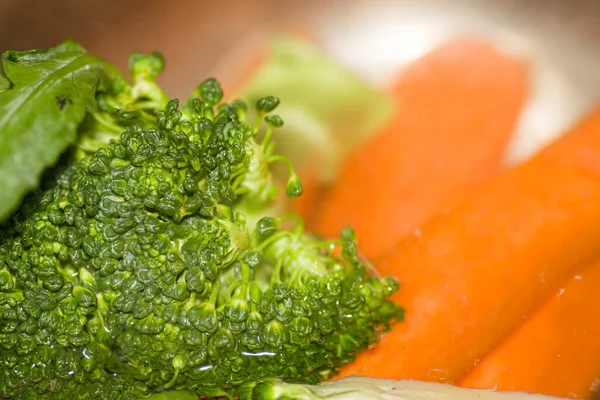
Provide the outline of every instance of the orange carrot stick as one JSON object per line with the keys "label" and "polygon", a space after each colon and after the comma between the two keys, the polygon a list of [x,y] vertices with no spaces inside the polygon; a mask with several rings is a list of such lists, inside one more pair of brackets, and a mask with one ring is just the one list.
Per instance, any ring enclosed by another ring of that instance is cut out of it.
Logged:
{"label": "orange carrot stick", "polygon": [[326,236],[336,236],[345,225],[350,225],[356,230],[360,243],[361,252],[370,257],[376,256],[430,218],[439,210],[465,197],[475,187],[489,179],[499,168],[527,91],[528,75],[525,65],[501,54],[488,44],[467,40],[462,40],[442,47],[417,61],[405,71],[395,89],[399,109],[388,127],[365,145],[357,149],[343,164],[338,182],[325,198],[315,220],[314,230]]}
{"label": "orange carrot stick", "polygon": [[527,391],[571,398],[589,398],[593,383],[600,378],[600,308],[600,301],[596,301],[600,283],[600,262],[596,261],[574,277],[548,300],[538,311],[488,355],[459,383],[464,387],[496,387],[501,390]]}
{"label": "orange carrot stick", "polygon": [[424,226],[415,234],[375,260],[374,264],[383,275],[393,274],[400,278],[402,287],[393,298],[407,308],[407,318],[386,335],[374,350],[359,354],[357,361],[343,370],[343,375],[361,372],[373,376],[455,382],[461,378],[509,333],[529,317],[534,309],[576,271],[577,267],[600,252],[600,109],[556,142],[522,165],[506,171],[462,203]]}

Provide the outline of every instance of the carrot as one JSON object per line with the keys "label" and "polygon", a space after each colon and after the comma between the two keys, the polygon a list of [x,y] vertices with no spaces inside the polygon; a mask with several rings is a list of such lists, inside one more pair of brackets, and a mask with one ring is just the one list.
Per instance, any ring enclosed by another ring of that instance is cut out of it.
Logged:
{"label": "carrot", "polygon": [[361,372],[371,376],[453,382],[460,379],[510,332],[529,317],[534,309],[577,270],[577,266],[597,255],[600,249],[600,108],[553,144],[523,164],[502,173],[459,205],[439,216],[374,261],[375,267],[384,275],[391,274],[399,276],[402,287],[393,298],[407,308],[407,319],[383,337],[381,343],[372,350],[359,355],[357,361],[345,368],[342,375]]}
{"label": "carrot", "polygon": [[572,398],[590,398],[592,385],[600,376],[600,307],[600,303],[597,299],[597,292],[600,285],[600,262],[596,261],[581,272],[573,277],[548,300],[538,311],[480,362],[460,383],[463,387],[481,388],[497,386],[499,390],[513,390],[534,392]]}
{"label": "carrot", "polygon": [[325,198],[317,214],[314,230],[325,236],[336,236],[345,225],[351,225],[357,232],[362,253],[370,257],[378,255],[442,209],[457,202],[497,172],[501,164],[518,115],[527,93],[528,75],[526,65],[501,54],[489,44],[468,40],[461,40],[439,48],[410,66],[401,76],[394,90],[398,103],[398,109],[389,125],[372,140],[354,151],[342,166],[339,178]]}

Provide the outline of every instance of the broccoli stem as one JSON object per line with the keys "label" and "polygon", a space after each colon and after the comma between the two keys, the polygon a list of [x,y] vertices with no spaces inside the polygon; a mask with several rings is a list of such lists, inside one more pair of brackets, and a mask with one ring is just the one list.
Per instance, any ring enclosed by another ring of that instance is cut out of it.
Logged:
{"label": "broccoli stem", "polygon": [[267,158],[267,162],[270,164],[277,161],[283,162],[287,165],[289,172],[289,177],[286,186],[286,193],[289,199],[290,198],[298,197],[302,194],[303,190],[302,184],[293,167],[290,161],[285,157],[281,155],[272,155]]}

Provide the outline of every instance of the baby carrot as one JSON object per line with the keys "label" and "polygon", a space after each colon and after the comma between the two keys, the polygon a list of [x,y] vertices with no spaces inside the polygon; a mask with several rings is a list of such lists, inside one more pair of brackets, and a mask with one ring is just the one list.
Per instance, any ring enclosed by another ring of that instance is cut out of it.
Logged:
{"label": "baby carrot", "polygon": [[593,382],[600,377],[600,303],[597,299],[597,292],[600,285],[600,262],[596,261],[574,276],[562,287],[530,318],[481,361],[459,384],[464,387],[485,388],[494,386],[501,390],[512,390],[527,391],[571,398],[589,398]]}
{"label": "baby carrot", "polygon": [[410,66],[401,76],[394,90],[398,105],[396,113],[386,128],[346,158],[336,183],[324,198],[315,218],[314,230],[325,236],[336,236],[346,224],[356,229],[362,253],[370,257],[378,255],[443,208],[454,204],[497,172],[501,164],[518,115],[527,93],[528,79],[527,68],[523,63],[501,54],[491,45],[473,40],[460,40],[435,50]]}
{"label": "baby carrot", "polygon": [[381,342],[374,350],[365,352],[343,371],[343,375],[362,373],[377,377],[408,378],[449,382],[458,382],[486,354],[539,307],[548,296],[577,271],[578,266],[600,254],[600,108],[553,144],[523,164],[504,172],[456,207],[439,216],[374,261],[375,267],[384,275],[397,275],[403,285],[394,298],[407,309],[407,319],[383,337]]}

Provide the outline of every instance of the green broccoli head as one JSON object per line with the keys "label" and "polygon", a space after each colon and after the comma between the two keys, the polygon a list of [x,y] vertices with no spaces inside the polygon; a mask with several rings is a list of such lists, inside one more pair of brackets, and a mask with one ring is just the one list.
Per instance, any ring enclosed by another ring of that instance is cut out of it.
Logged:
{"label": "green broccoli head", "polygon": [[107,62],[102,62],[103,67],[96,94],[97,109],[93,113],[88,113],[85,120],[79,128],[79,138],[74,149],[76,157],[80,158],[91,155],[97,150],[103,147],[112,139],[118,139],[125,128],[134,125],[146,127],[156,125],[156,115],[157,111],[164,109],[169,99],[155,80],[164,68],[165,63],[161,54],[155,52],[150,54],[134,53],[129,57],[129,70],[132,84],[129,84],[116,68]]}
{"label": "green broccoli head", "polygon": [[[389,301],[389,296],[399,287],[395,279],[375,277],[357,254],[353,231],[344,230],[339,241],[324,241],[304,233],[301,220],[296,217],[270,217],[263,214],[277,192],[267,165],[283,158],[273,154],[271,132],[283,122],[271,113],[279,101],[272,97],[257,101],[258,122],[251,126],[245,122],[245,103],[220,104],[223,93],[214,78],[201,84],[181,108],[176,100],[169,101],[163,109],[126,127],[122,133],[95,150],[79,151],[49,188],[31,195],[0,232],[0,395],[11,398],[62,398],[134,399],[167,390],[190,389],[204,396],[241,394],[250,385],[269,379],[314,383],[332,377],[339,367],[376,341],[381,331],[403,317],[403,309]],[[152,79],[161,67],[161,59],[138,57],[139,67],[132,67],[134,79]],[[301,186],[290,165],[289,196],[301,194]],[[254,140],[263,125],[268,129],[261,144]]]}

